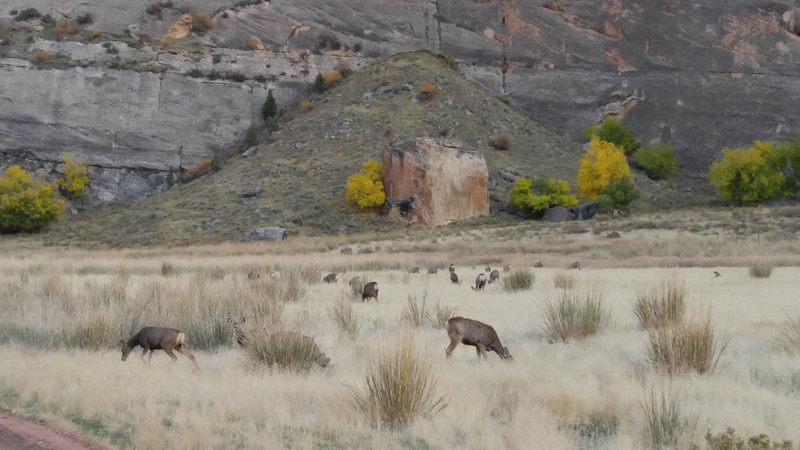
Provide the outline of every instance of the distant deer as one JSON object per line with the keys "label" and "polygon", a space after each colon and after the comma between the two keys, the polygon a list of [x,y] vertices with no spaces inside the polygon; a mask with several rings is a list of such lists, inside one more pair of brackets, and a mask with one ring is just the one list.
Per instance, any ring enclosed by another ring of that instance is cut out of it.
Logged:
{"label": "distant deer", "polygon": [[333,283],[337,282],[337,277],[338,277],[336,273],[328,273],[323,279],[324,282],[327,283]]}
{"label": "distant deer", "polygon": [[363,289],[362,296],[362,303],[370,298],[374,298],[377,303],[379,291],[377,283],[373,281],[366,284]]}
{"label": "distant deer", "polygon": [[721,277],[721,273],[717,271],[712,272],[714,273],[715,278],[717,277]]}
{"label": "distant deer", "polygon": [[487,349],[493,351],[499,355],[501,359],[514,360],[508,349],[502,345],[493,327],[487,324],[475,320],[462,317],[453,317],[447,321],[447,332],[450,339],[450,343],[446,350],[446,355],[448,359],[455,348],[459,343],[476,347],[476,352],[479,359],[483,356],[484,360],[488,360]]}
{"label": "distant deer", "polygon": [[450,271],[450,279],[452,284],[460,284],[459,278],[458,277],[454,270],[452,271]]}
{"label": "distant deer", "polygon": [[489,265],[486,265],[485,268],[485,272],[491,272],[492,269],[491,269]]}
{"label": "distant deer", "polygon": [[450,273],[451,271],[451,273],[455,271],[455,267],[454,264],[451,263],[448,269]]}
{"label": "distant deer", "polygon": [[[292,331],[280,331],[272,333],[267,333],[266,338],[273,344],[282,337],[289,335],[295,336],[312,345],[315,356],[315,362],[321,367],[327,367],[330,362],[330,358],[320,351],[317,345],[311,337]],[[227,316],[227,321],[233,328],[236,340],[241,348],[248,348],[251,344],[248,335],[242,330],[240,325],[246,322],[246,317],[243,315],[239,321],[235,321],[231,318]]]}
{"label": "distant deer", "polygon": [[580,262],[578,261],[572,263],[567,266],[567,269],[576,269],[581,270],[582,267]]}
{"label": "distant deer", "polygon": [[491,284],[499,280],[500,276],[500,272],[499,271],[495,269],[490,273],[488,283]]}
{"label": "distant deer", "polygon": [[[120,343],[122,347],[122,361],[125,361],[133,349],[138,346],[142,347],[142,352],[140,356],[143,362],[149,365],[154,350],[162,350],[166,352],[175,363],[178,359],[173,350],[177,351],[190,359],[199,371],[199,367],[193,354],[187,350],[187,342],[185,334],[178,330],[170,328],[154,327],[147,326],[141,329],[132,337],[128,340],[120,339]],[[149,356],[146,362],[144,356],[149,350]]]}
{"label": "distant deer", "polygon": [[420,267],[416,266],[410,269],[408,273],[411,274],[416,274],[420,273]]}
{"label": "distant deer", "polygon": [[487,281],[486,275],[483,273],[479,273],[476,278],[475,281],[475,286],[471,289],[476,290],[483,291],[486,285]]}
{"label": "distant deer", "polygon": [[438,268],[435,267],[431,267],[427,269],[427,273],[430,274],[438,274]]}
{"label": "distant deer", "polygon": [[536,268],[543,268],[543,262],[539,261],[534,264],[535,269]]}

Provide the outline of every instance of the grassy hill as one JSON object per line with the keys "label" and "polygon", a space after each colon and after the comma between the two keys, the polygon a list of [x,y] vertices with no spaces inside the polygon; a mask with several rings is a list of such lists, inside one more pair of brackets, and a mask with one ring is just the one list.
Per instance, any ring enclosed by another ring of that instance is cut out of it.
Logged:
{"label": "grassy hill", "polygon": [[[114,205],[81,212],[48,229],[46,239],[57,242],[95,242],[114,245],[173,244],[239,240],[258,226],[283,226],[295,234],[310,235],[346,232],[380,231],[403,227],[374,211],[360,211],[345,200],[345,182],[367,159],[377,159],[391,138],[397,144],[423,136],[439,137],[482,152],[488,163],[492,217],[474,222],[501,225],[515,219],[505,212],[511,183],[498,175],[499,170],[511,171],[525,177],[538,176],[566,179],[574,189],[582,145],[553,133],[447,65],[443,59],[424,51],[396,55],[350,74],[335,88],[308,98],[314,108],[301,113],[297,105],[278,105],[284,109],[279,131],[265,136],[254,157],[233,157],[219,171],[181,185],[133,205]],[[689,194],[684,189],[694,182],[688,179],[649,184],[643,175],[636,176],[644,195],[639,207],[646,209],[658,205],[679,206],[699,202],[705,181]],[[416,99],[420,84],[429,80],[439,88],[432,101],[420,102]],[[509,150],[499,151],[488,145],[493,134],[504,133],[510,142]]]}

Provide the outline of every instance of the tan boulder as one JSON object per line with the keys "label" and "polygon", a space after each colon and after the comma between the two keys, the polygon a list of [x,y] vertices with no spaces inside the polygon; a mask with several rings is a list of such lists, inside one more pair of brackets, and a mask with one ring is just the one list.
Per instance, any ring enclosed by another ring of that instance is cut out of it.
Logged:
{"label": "tan boulder", "polygon": [[466,149],[457,144],[437,141],[429,138],[419,138],[416,142],[405,146],[411,148],[393,147],[387,148],[382,154],[386,194],[389,203],[398,204],[405,199],[399,209],[403,218],[408,221],[437,225],[489,214],[488,173],[486,161],[478,151]]}
{"label": "tan boulder", "polygon": [[263,43],[260,38],[254,37],[250,37],[248,41],[248,45],[250,49],[257,51],[266,51],[265,47]]}
{"label": "tan boulder", "polygon": [[167,32],[163,37],[163,40],[167,40],[178,39],[187,36],[191,31],[193,19],[191,14],[183,14],[176,23],[171,26]]}

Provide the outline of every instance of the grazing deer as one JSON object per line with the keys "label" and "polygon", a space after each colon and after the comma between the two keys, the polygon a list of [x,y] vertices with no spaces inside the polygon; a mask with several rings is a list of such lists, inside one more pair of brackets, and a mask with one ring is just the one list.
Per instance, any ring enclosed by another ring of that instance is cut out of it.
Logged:
{"label": "grazing deer", "polygon": [[714,273],[715,278],[720,277],[721,277],[721,273],[717,271],[712,272]]}
{"label": "grazing deer", "polygon": [[582,267],[580,262],[578,261],[572,263],[567,266],[567,269],[576,269],[581,270]]}
{"label": "grazing deer", "polygon": [[431,267],[427,269],[427,273],[430,274],[438,274],[438,268],[435,267]]}
{"label": "grazing deer", "polygon": [[337,282],[337,277],[338,277],[336,273],[328,273],[323,279],[324,282],[327,283],[332,283]]}
{"label": "grazing deer", "polygon": [[487,324],[475,320],[462,317],[453,317],[447,321],[447,332],[450,339],[450,343],[446,350],[446,356],[449,358],[455,347],[460,343],[471,346],[475,346],[478,358],[483,356],[484,360],[488,360],[487,349],[493,351],[499,355],[501,359],[514,360],[508,349],[502,345],[493,327]]}
{"label": "grazing deer", "polygon": [[543,268],[543,263],[540,261],[539,261],[534,264],[535,269],[536,268]]}
{"label": "grazing deer", "polygon": [[476,290],[483,291],[486,285],[487,281],[486,275],[483,273],[479,273],[476,278],[475,281],[475,286],[471,289]]}
{"label": "grazing deer", "polygon": [[495,269],[490,274],[489,278],[488,283],[491,284],[496,281],[498,281],[500,277],[500,273],[499,271]]}
{"label": "grazing deer", "polygon": [[410,269],[408,273],[411,274],[416,274],[420,273],[420,267],[416,266]]}
{"label": "grazing deer", "polygon": [[378,295],[379,291],[377,283],[373,281],[366,284],[363,289],[362,296],[362,303],[370,298],[374,298],[377,303],[378,299]]}
{"label": "grazing deer", "polygon": [[460,284],[459,278],[458,277],[454,270],[452,271],[450,271],[450,279],[452,284]]}
{"label": "grazing deer", "polygon": [[250,270],[247,275],[248,277],[248,279],[253,280],[258,279],[260,276],[260,271],[257,269],[252,269],[254,270]]}
{"label": "grazing deer", "polygon": [[[266,334],[266,337],[269,341],[271,345],[274,345],[284,337],[290,336],[299,338],[313,347],[313,351],[315,355],[315,362],[321,367],[327,367],[330,362],[330,358],[320,351],[313,338],[293,331],[280,331]],[[227,321],[233,328],[236,340],[241,348],[248,348],[251,344],[248,335],[242,330],[240,325],[246,322],[246,317],[242,316],[238,322],[227,316]],[[261,331],[266,332],[266,330]]]}
{"label": "grazing deer", "polygon": [[[187,350],[187,342],[185,334],[178,330],[170,328],[154,327],[147,326],[141,329],[132,337],[128,340],[120,339],[120,343],[122,347],[122,361],[125,361],[133,349],[138,346],[142,347],[142,352],[140,356],[143,362],[149,365],[154,350],[162,350],[166,352],[175,363],[178,359],[173,350],[177,351],[190,359],[199,371],[199,367],[193,354]],[[149,356],[146,362],[144,356],[149,350]]]}

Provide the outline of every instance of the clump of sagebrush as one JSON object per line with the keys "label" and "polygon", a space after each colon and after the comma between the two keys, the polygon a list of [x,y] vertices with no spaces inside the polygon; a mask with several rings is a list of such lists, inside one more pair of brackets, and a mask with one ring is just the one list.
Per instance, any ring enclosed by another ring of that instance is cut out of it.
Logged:
{"label": "clump of sagebrush", "polygon": [[570,339],[580,339],[598,334],[611,325],[612,321],[611,313],[603,304],[601,293],[595,287],[585,292],[562,290],[560,300],[556,303],[550,303],[545,306],[544,311],[545,333],[553,340],[566,341]]}
{"label": "clump of sagebrush", "polygon": [[572,289],[576,286],[577,278],[573,274],[564,270],[560,270],[554,274],[553,278],[554,286],[559,289]]}
{"label": "clump of sagebrush", "polygon": [[671,393],[666,395],[663,391],[660,395],[656,394],[655,390],[651,390],[649,395],[641,404],[646,421],[644,435],[648,443],[648,448],[661,449],[681,448],[679,444],[687,444],[683,440],[684,436],[688,435],[696,425],[696,418],[691,419],[684,415],[679,398]]}
{"label": "clump of sagebrush", "polygon": [[424,323],[427,313],[425,308],[427,293],[423,295],[422,303],[420,304],[415,297],[408,296],[407,304],[401,314],[401,322],[405,323],[413,327],[421,327]]}
{"label": "clump of sagebrush", "polygon": [[646,351],[647,359],[654,367],[671,375],[688,371],[695,371],[701,374],[714,372],[719,366],[720,358],[728,344],[726,340],[720,341],[715,338],[709,315],[705,318],[692,323],[681,323],[666,327],[648,329],[648,345]]}
{"label": "clump of sagebrush", "polygon": [[767,259],[756,259],[750,261],[749,268],[749,273],[751,277],[756,278],[769,278],[774,268],[774,262]]}
{"label": "clump of sagebrush", "polygon": [[533,273],[528,270],[519,269],[514,271],[509,275],[502,278],[503,289],[508,292],[513,292],[527,290],[531,289],[535,281],[535,277]]}
{"label": "clump of sagebrush", "polygon": [[792,450],[794,447],[791,440],[785,440],[781,442],[771,440],[768,435],[762,433],[758,435],[750,437],[747,441],[742,437],[737,436],[733,427],[728,427],[725,432],[714,435],[708,429],[705,435],[708,450]]}
{"label": "clump of sagebrush", "polygon": [[773,342],[773,345],[778,349],[790,353],[800,352],[800,316],[794,318],[788,317],[788,321]]}
{"label": "clump of sagebrush", "polygon": [[105,350],[111,348],[117,343],[118,337],[117,327],[113,324],[105,317],[99,315],[93,317],[75,327],[72,334],[72,338],[67,344],[83,349],[96,351]]}
{"label": "clump of sagebrush", "polygon": [[339,327],[343,331],[352,337],[356,336],[360,329],[360,321],[358,316],[354,310],[350,301],[344,298],[342,298],[332,307],[328,309],[328,315]]}
{"label": "clump of sagebrush", "polygon": [[255,367],[266,366],[271,368],[275,367],[293,372],[308,373],[319,359],[320,352],[313,338],[294,331],[278,331],[270,333],[262,329],[248,331],[248,345],[242,349],[246,359]]}
{"label": "clump of sagebrush", "polygon": [[349,386],[354,398],[356,408],[365,414],[368,421],[373,425],[382,425],[392,428],[402,428],[413,422],[416,418],[437,413],[446,406],[444,397],[437,394],[438,379],[431,366],[420,355],[413,335],[406,335],[396,348],[383,348],[369,364],[365,378],[365,386],[363,390],[357,390]]}
{"label": "clump of sagebrush", "polygon": [[638,319],[642,328],[646,329],[652,327],[658,328],[678,323],[683,320],[685,312],[687,291],[684,283],[673,276],[667,276],[660,284],[641,288],[633,305],[634,313]]}

